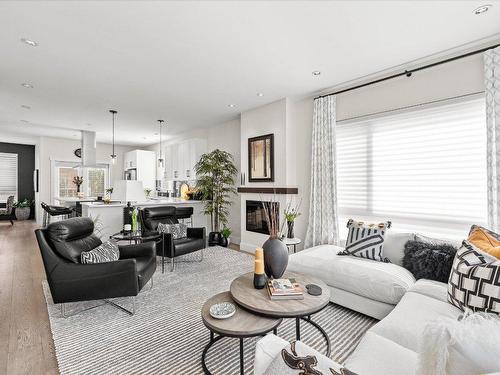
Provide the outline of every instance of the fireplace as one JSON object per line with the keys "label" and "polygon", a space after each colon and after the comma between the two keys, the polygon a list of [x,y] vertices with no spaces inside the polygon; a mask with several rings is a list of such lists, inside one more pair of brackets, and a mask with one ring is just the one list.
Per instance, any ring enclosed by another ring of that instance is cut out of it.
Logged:
{"label": "fireplace", "polygon": [[[269,235],[269,231],[267,223],[265,217],[265,211],[261,201],[246,200],[246,230],[252,232],[260,233],[264,234]],[[276,205],[276,210],[279,214],[279,202],[274,202],[274,205]],[[270,201],[265,203],[271,203]]]}

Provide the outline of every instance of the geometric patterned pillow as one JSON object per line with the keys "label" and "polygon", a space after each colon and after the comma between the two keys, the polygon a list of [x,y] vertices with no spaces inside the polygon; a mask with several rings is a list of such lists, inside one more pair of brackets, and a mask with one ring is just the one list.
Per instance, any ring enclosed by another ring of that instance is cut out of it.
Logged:
{"label": "geometric patterned pillow", "polygon": [[350,219],[346,225],[349,229],[344,251],[339,252],[338,255],[347,255],[386,262],[391,262],[383,256],[383,248],[386,231],[391,226],[391,222],[389,221],[377,224],[367,224]]}
{"label": "geometric patterned pillow", "polygon": [[448,284],[448,301],[455,306],[464,311],[468,308],[475,312],[486,312],[500,314],[500,260],[482,251],[467,241],[463,241],[462,246],[457,252],[453,264]]}
{"label": "geometric patterned pillow", "polygon": [[159,223],[157,229],[158,233],[168,233],[172,234],[172,238],[175,239],[186,238],[187,236],[187,225],[186,225],[182,223],[173,224],[169,224]]}
{"label": "geometric patterned pillow", "polygon": [[120,254],[118,246],[114,241],[108,241],[103,243],[97,247],[89,251],[85,251],[81,253],[81,264],[90,264],[110,262],[118,260]]}

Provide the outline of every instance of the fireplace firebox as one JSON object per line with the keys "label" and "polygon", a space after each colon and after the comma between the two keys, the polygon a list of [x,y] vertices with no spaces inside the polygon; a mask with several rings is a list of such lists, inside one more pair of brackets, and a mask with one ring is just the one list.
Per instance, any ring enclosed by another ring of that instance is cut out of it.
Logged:
{"label": "fireplace firebox", "polygon": [[[265,211],[261,201],[246,200],[246,230],[252,232],[260,233],[269,235],[269,229],[265,217]],[[276,210],[279,214],[279,202],[272,203],[276,206]],[[270,201],[265,203],[271,203]]]}

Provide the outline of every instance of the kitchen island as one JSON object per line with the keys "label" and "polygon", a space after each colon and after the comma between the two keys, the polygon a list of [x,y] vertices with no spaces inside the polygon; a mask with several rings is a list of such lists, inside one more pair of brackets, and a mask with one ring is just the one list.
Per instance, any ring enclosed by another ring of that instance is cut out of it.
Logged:
{"label": "kitchen island", "polygon": [[[112,203],[106,204],[102,202],[82,202],[82,216],[91,218],[96,221],[99,234],[103,241],[108,239],[111,235],[121,231],[123,228],[123,215],[126,204],[122,203]],[[141,208],[159,206],[189,206],[193,207],[193,227],[207,227],[207,233],[211,230],[208,228],[209,222],[209,217],[203,213],[204,202],[195,200],[185,200],[177,198],[165,198],[163,199],[153,199],[141,202],[135,202],[132,206]]]}

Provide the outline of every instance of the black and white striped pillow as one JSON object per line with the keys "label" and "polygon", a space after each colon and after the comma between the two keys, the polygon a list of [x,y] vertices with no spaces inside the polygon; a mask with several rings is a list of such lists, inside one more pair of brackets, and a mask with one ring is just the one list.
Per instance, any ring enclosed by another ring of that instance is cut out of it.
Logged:
{"label": "black and white striped pillow", "polygon": [[346,225],[349,229],[345,249],[337,255],[349,255],[362,258],[386,262],[390,262],[387,258],[383,256],[383,248],[386,231],[391,227],[391,222],[389,221],[377,224],[367,224],[350,219]]}
{"label": "black and white striped pillow", "polygon": [[173,239],[177,239],[186,238],[187,236],[187,225],[183,224],[184,223],[169,224],[159,223],[157,229],[158,233],[171,233]]}
{"label": "black and white striped pillow", "polygon": [[118,260],[120,254],[118,245],[112,241],[108,241],[103,243],[97,247],[89,251],[81,252],[81,264],[92,264],[110,262]]}

